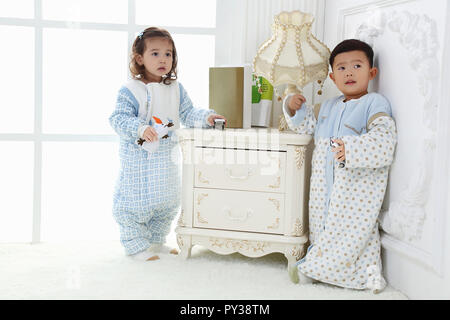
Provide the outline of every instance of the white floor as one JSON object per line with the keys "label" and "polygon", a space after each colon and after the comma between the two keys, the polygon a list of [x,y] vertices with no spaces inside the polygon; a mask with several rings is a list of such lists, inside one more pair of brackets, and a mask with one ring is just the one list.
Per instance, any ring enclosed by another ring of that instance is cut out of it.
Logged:
{"label": "white floor", "polygon": [[[359,291],[340,288],[322,283],[302,286],[291,283],[286,272],[286,258],[281,254],[272,254],[259,258],[250,258],[237,254],[223,256],[194,245],[191,258],[186,261],[175,255],[162,256],[160,260],[149,262],[134,261],[124,255],[122,247],[118,241],[108,242],[53,243],[31,244],[0,244],[0,299],[194,299],[226,299],[272,299],[276,300],[311,299],[408,299],[405,295],[388,286],[381,294],[375,295],[368,291]],[[177,246],[173,236],[168,243]]]}

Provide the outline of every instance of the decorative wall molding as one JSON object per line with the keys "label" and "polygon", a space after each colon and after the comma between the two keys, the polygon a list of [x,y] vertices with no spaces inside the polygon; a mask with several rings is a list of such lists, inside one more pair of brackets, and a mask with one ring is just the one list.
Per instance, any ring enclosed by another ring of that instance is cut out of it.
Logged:
{"label": "decorative wall molding", "polygon": [[[448,172],[449,148],[445,145],[448,141],[450,130],[445,129],[446,121],[450,120],[450,111],[439,109],[437,105],[443,105],[450,99],[442,87],[450,83],[450,78],[440,69],[438,51],[440,42],[437,36],[437,22],[425,14],[415,14],[405,10],[379,10],[419,1],[420,0],[381,0],[339,10],[337,39],[342,40],[347,34],[345,28],[347,18],[353,15],[369,12],[375,13],[370,19],[366,19],[357,29],[356,37],[376,45],[375,40],[386,32],[393,32],[398,38],[399,43],[408,53],[407,60],[411,69],[416,72],[418,83],[418,91],[425,98],[422,107],[422,124],[425,130],[424,135],[418,146],[420,156],[417,160],[416,169],[408,182],[408,187],[402,192],[398,201],[389,203],[389,210],[380,215],[381,226],[383,230],[381,239],[383,247],[413,259],[430,268],[441,276],[443,272],[443,252],[444,226],[445,216],[448,209],[447,201],[441,201],[447,196],[446,191],[449,187],[449,183],[441,174]],[[429,253],[407,242],[422,237],[422,229],[426,215],[425,206],[429,198],[429,192],[432,185],[441,197],[434,197],[444,203],[433,203],[433,235],[433,243]],[[446,39],[449,39],[450,27],[449,16],[447,15],[445,33]],[[444,56],[448,56],[450,52],[450,47],[444,40]],[[450,64],[444,59],[442,69],[450,69]],[[432,177],[435,169],[440,172],[439,176]]]}
{"label": "decorative wall molding", "polygon": [[438,270],[433,262],[433,256],[429,253],[422,250],[404,241],[398,239],[392,236],[387,233],[383,233],[381,239],[381,243],[384,248],[394,251],[400,254],[408,257],[413,260],[418,262],[428,268],[433,269],[439,273],[439,268]]}
{"label": "decorative wall molding", "polygon": [[381,11],[377,11],[369,19],[361,24],[356,32],[355,37],[364,41],[376,48],[375,40],[387,31],[396,35],[400,45],[408,52],[407,56],[409,67],[417,73],[420,94],[425,98],[422,106],[423,126],[429,130],[424,136],[423,140],[419,142],[418,163],[414,167],[418,169],[413,172],[407,185],[407,189],[402,192],[399,200],[389,203],[389,209],[380,215],[381,226],[385,232],[399,239],[408,241],[419,240],[422,236],[422,231],[426,215],[425,206],[428,200],[428,193],[431,183],[432,169],[430,165],[434,160],[434,152],[436,144],[436,125],[439,76],[439,60],[437,56],[439,44],[437,37],[437,30],[436,21],[423,14],[415,14],[405,11],[393,11],[387,14]]}

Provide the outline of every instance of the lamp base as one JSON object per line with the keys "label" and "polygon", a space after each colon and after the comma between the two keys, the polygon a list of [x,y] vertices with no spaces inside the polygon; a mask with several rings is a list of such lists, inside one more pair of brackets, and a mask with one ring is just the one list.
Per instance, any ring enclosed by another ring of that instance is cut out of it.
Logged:
{"label": "lamp base", "polygon": [[283,114],[279,116],[279,121],[278,130],[281,131],[285,131],[289,130],[289,127],[286,121],[284,114]]}
{"label": "lamp base", "polygon": [[[296,85],[288,84],[283,94],[282,99],[283,101],[285,97],[290,94],[302,94],[302,92],[298,89]],[[278,129],[280,131],[285,131],[289,130],[289,127],[286,121],[284,114],[281,114],[279,118],[279,122]]]}

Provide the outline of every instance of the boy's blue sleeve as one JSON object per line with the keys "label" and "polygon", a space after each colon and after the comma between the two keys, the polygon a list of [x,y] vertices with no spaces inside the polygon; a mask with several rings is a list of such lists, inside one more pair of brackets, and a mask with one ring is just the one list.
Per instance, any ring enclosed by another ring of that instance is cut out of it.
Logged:
{"label": "boy's blue sleeve", "polygon": [[128,88],[122,87],[119,91],[116,103],[115,109],[109,118],[109,122],[110,124],[117,134],[123,138],[127,138],[131,140],[136,140],[138,137],[138,128],[146,122],[138,117],[139,104],[134,96]]}
{"label": "boy's blue sleeve", "polygon": [[215,111],[211,109],[204,109],[194,108],[192,102],[183,86],[179,82],[180,92],[180,107],[179,111],[180,119],[181,123],[186,127],[198,127],[205,128],[212,127],[207,123],[207,119],[210,115],[215,113]]}
{"label": "boy's blue sleeve", "polygon": [[391,106],[387,100],[380,95],[372,103],[368,109],[367,120],[367,133],[357,136],[346,136],[342,137],[345,148],[346,167],[351,168],[379,168],[390,165],[393,160],[395,147],[397,140],[397,134],[395,122],[392,116]]}
{"label": "boy's blue sleeve", "polygon": [[314,113],[313,108],[309,106],[304,103],[299,110],[296,111],[295,115],[291,117],[288,110],[288,104],[290,99],[293,95],[289,95],[284,99],[282,108],[285,116],[286,121],[289,127],[294,131],[300,134],[307,134],[311,135],[314,134],[316,123],[317,122]]}

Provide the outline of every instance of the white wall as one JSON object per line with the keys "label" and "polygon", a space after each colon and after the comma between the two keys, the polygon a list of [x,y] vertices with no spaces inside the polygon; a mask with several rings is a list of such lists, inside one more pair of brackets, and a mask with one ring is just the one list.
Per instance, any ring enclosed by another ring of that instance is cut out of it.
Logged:
{"label": "white wall", "polygon": [[429,214],[433,216],[432,221],[436,228],[430,232],[438,232],[442,231],[442,238],[438,239],[433,243],[432,256],[433,261],[431,265],[424,265],[424,263],[397,253],[396,251],[387,249],[384,255],[387,273],[392,284],[399,288],[413,299],[450,299],[450,180],[450,172],[448,163],[450,158],[450,131],[448,127],[450,120],[450,93],[448,89],[450,85],[450,5],[445,1],[447,6],[439,8],[445,15],[445,22],[441,31],[444,35],[440,44],[443,49],[440,72],[441,78],[439,91],[438,122],[436,154],[435,162],[428,165],[436,168],[436,173],[432,179],[432,186],[436,187],[435,211]]}
{"label": "white wall", "polygon": [[[418,0],[325,0],[325,43],[332,48],[343,39],[356,37],[372,43],[376,56],[376,64],[380,70],[379,76],[370,88],[383,94],[390,100],[397,125],[398,141],[395,160],[391,169],[389,187],[380,220],[385,231],[382,236],[384,273],[389,283],[413,299],[450,299],[450,293],[450,227],[449,180],[450,138],[447,126],[450,121],[450,94],[446,91],[450,84],[450,23],[449,7],[446,0],[423,1]],[[326,88],[326,94],[332,96],[338,92],[329,81]]]}

